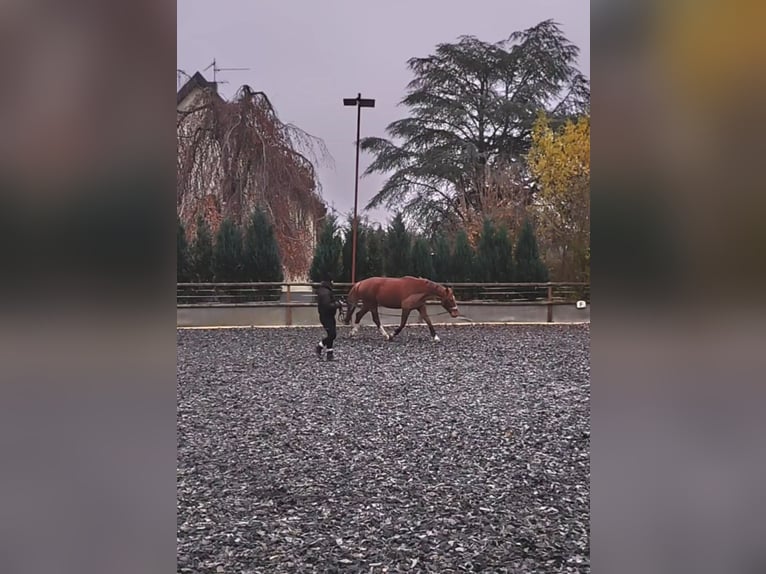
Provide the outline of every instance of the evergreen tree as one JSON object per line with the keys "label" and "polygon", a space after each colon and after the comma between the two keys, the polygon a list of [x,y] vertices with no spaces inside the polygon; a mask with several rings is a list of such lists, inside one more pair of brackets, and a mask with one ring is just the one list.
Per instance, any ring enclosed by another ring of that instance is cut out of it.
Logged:
{"label": "evergreen tree", "polygon": [[243,255],[242,236],[240,230],[231,219],[226,218],[221,223],[218,230],[213,250],[212,263],[214,279],[218,282],[236,282],[243,279]]}
{"label": "evergreen tree", "polygon": [[382,276],[384,272],[384,243],[385,233],[380,229],[367,229],[367,268],[368,276]]}
{"label": "evergreen tree", "polygon": [[489,219],[485,217],[477,245],[477,272],[476,280],[480,282],[494,282],[496,276],[494,251],[495,247],[495,227]]}
{"label": "evergreen tree", "polygon": [[[356,272],[355,280],[358,281],[369,276],[367,248],[367,227],[364,222],[360,219],[357,224]],[[344,282],[351,282],[352,268],[353,242],[353,216],[350,216],[344,234],[342,257],[342,277]]]}
{"label": "evergreen tree", "polygon": [[[537,241],[532,223],[527,219],[524,223],[519,235],[514,254],[515,258],[516,276],[518,282],[543,283],[549,281],[549,272],[539,254]],[[533,289],[529,294],[529,298],[540,298],[545,296],[545,289]]]}
{"label": "evergreen tree", "polygon": [[327,272],[336,280],[342,278],[342,267],[341,254],[343,245],[341,239],[337,235],[338,227],[336,218],[330,214],[325,221],[316,247],[310,270],[310,280],[314,282],[320,282]]}
{"label": "evergreen tree", "polygon": [[386,233],[385,249],[384,256],[384,270],[387,277],[400,277],[406,275],[411,267],[410,263],[411,253],[411,238],[405,224],[401,213],[397,213],[390,225]]}
{"label": "evergreen tree", "polygon": [[496,250],[495,254],[497,259],[496,264],[498,282],[515,282],[516,276],[513,254],[513,243],[508,228],[503,226],[496,230]]}
{"label": "evergreen tree", "polygon": [[434,253],[433,259],[434,275],[434,280],[441,283],[454,281],[452,267],[452,261],[449,244],[443,233],[439,233],[433,238],[432,249]]}
{"label": "evergreen tree", "polygon": [[532,126],[538,110],[550,110],[557,119],[586,112],[590,105],[590,81],[576,68],[579,49],[568,40],[557,22],[546,20],[532,27],[515,32],[502,42],[490,42],[464,35],[456,43],[440,44],[427,56],[410,58],[407,63],[414,77],[401,103],[408,111],[407,116],[390,123],[386,129],[389,138],[369,137],[362,139],[361,148],[375,157],[365,172],[382,174],[386,179],[367,207],[403,208],[425,226],[445,220],[459,221],[460,206],[467,204],[478,210],[482,209],[481,194],[485,184],[482,177],[470,178],[467,174],[482,174],[487,166],[511,159],[522,161],[530,146]]}
{"label": "evergreen tree", "polygon": [[516,277],[519,282],[525,282],[540,283],[549,281],[549,273],[539,254],[538,246],[536,237],[532,223],[528,220],[526,220],[520,232],[517,242],[515,250]]}
{"label": "evergreen tree", "polygon": [[246,228],[244,241],[243,274],[245,280],[255,282],[281,282],[284,278],[280,254],[273,226],[267,214],[259,208],[254,211]]}
{"label": "evergreen tree", "polygon": [[410,274],[417,277],[422,277],[432,279],[434,274],[433,258],[431,254],[431,250],[426,239],[419,235],[413,242],[411,262]]}
{"label": "evergreen tree", "polygon": [[195,238],[192,244],[191,253],[192,274],[195,282],[211,282],[213,278],[212,264],[213,248],[212,235],[207,221],[201,216],[198,216],[196,224],[196,231]]}
{"label": "evergreen tree", "polygon": [[189,281],[191,273],[190,272],[190,255],[188,242],[187,242],[185,229],[179,217],[177,217],[177,282],[181,283]]}
{"label": "evergreen tree", "polygon": [[489,219],[485,218],[477,247],[477,279],[481,282],[509,282],[513,280],[513,259],[512,244],[506,228],[497,229]]}
{"label": "evergreen tree", "polygon": [[476,255],[472,247],[464,230],[460,230],[456,236],[454,249],[452,254],[451,277],[451,282],[471,282],[476,280],[475,266],[476,260]]}

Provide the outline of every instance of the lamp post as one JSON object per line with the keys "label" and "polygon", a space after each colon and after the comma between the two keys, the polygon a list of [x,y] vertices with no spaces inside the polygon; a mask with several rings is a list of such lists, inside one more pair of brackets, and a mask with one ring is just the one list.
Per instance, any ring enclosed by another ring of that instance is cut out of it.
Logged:
{"label": "lamp post", "polygon": [[363,98],[360,92],[356,98],[343,98],[344,106],[357,106],[357,121],[356,154],[355,184],[354,197],[354,213],[352,237],[352,259],[351,282],[355,284],[356,264],[357,236],[357,220],[359,169],[360,135],[361,107],[375,107],[375,99]]}

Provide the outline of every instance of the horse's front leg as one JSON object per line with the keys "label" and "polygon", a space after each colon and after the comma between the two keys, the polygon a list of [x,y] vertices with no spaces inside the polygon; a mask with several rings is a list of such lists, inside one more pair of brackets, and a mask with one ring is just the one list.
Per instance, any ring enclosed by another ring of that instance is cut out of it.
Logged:
{"label": "horse's front leg", "polygon": [[378,311],[378,307],[372,307],[371,311],[374,322],[380,332],[386,340],[390,340],[391,336],[386,332],[385,328],[381,325]]}
{"label": "horse's front leg", "polygon": [[351,336],[355,336],[358,332],[361,320],[365,314],[369,311],[369,307],[363,305],[361,309],[357,312],[355,322],[351,332]]}
{"label": "horse's front leg", "polygon": [[427,323],[432,339],[436,342],[441,341],[436,333],[431,321],[427,313],[425,304],[424,306],[419,307],[418,310],[421,318]]}
{"label": "horse's front leg", "polygon": [[346,300],[346,307],[345,312],[343,315],[343,321],[345,325],[349,325],[353,317],[353,312],[356,306],[357,300],[352,291]]}
{"label": "horse's front leg", "polygon": [[402,331],[406,324],[409,316],[412,310],[407,308],[402,308],[401,321],[399,327],[397,327],[392,335],[391,334],[390,340],[396,336]]}

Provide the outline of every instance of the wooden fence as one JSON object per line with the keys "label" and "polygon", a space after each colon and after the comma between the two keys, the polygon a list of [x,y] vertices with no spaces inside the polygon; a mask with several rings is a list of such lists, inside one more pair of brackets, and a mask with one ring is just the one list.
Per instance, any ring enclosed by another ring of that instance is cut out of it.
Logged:
{"label": "wooden fence", "polygon": [[[267,283],[178,283],[177,288],[177,307],[182,308],[219,307],[281,307],[285,309],[285,324],[292,325],[292,309],[296,307],[311,307],[316,305],[315,293],[318,283],[284,282]],[[456,298],[461,306],[504,305],[546,305],[548,309],[547,316],[550,323],[553,319],[553,306],[558,305],[571,305],[580,300],[590,303],[590,283],[576,283],[548,282],[544,283],[442,283],[454,289]],[[336,295],[344,296],[351,287],[351,283],[334,283]]]}

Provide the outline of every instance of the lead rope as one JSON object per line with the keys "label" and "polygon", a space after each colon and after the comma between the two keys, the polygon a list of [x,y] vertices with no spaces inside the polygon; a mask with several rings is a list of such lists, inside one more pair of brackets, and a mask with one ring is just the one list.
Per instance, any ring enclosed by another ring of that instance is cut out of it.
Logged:
{"label": "lead rope", "polygon": [[[401,318],[401,313],[398,314],[381,312],[380,309],[378,312],[379,316],[386,317]],[[468,317],[461,313],[456,319],[469,322],[476,322]],[[445,310],[438,313],[432,314],[434,315],[429,314],[429,317],[436,317],[450,313]],[[356,303],[355,308],[361,307],[360,302]],[[423,322],[419,317],[418,322]]]}

